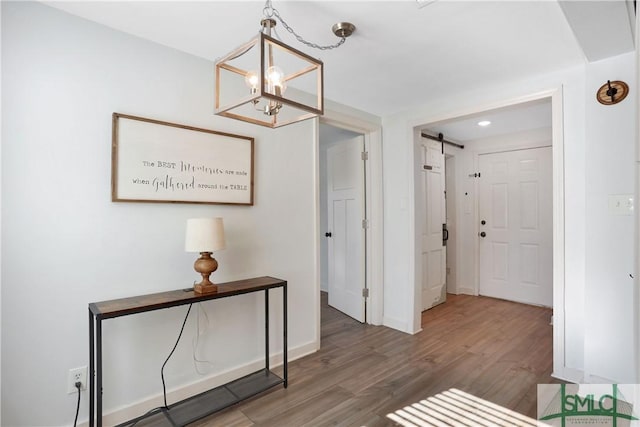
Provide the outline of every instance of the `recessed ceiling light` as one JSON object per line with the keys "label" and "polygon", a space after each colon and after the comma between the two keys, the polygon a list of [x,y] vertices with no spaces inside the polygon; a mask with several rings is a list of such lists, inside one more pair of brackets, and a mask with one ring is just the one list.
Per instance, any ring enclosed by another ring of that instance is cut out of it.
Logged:
{"label": "recessed ceiling light", "polygon": [[491,121],[485,120],[478,122],[478,126],[485,127],[490,125],[491,123]]}

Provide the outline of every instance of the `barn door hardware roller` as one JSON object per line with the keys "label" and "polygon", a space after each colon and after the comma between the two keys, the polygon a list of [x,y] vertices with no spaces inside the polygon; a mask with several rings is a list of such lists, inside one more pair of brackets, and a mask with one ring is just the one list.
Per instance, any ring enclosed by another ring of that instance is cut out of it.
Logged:
{"label": "barn door hardware roller", "polygon": [[436,136],[430,135],[422,131],[421,135],[424,139],[425,138],[433,140],[456,147],[462,149],[464,149],[464,145],[460,144],[444,139],[444,134],[440,133]]}

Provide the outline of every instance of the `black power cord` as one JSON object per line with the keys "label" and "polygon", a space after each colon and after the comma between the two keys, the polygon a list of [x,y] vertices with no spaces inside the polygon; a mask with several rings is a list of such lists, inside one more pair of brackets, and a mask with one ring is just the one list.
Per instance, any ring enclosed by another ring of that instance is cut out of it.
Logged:
{"label": "black power cord", "polygon": [[166,392],[166,388],[163,371],[167,363],[175,351],[177,347],[184,330],[190,311],[192,307],[191,303],[186,314],[179,334],[175,344],[173,348],[168,356],[164,362],[161,369],[161,376],[163,388],[164,408],[168,409]]}
{"label": "black power cord", "polygon": [[77,389],[78,393],[77,406],[74,423],[74,427],[76,427],[79,413],[80,406],[81,390],[82,383],[79,381],[78,381],[74,384]]}
{"label": "black power cord", "polygon": [[[182,335],[193,304],[190,304],[186,314],[181,328],[177,339],[173,348],[167,357],[163,364],[161,368],[161,377],[163,389],[164,406],[154,408],[150,410],[142,416],[136,421],[131,424],[128,424],[128,427],[134,427],[143,418],[153,413],[159,412],[164,409],[168,409],[167,401],[166,388],[163,371],[167,363],[175,351],[178,345]],[[80,387],[81,383],[76,383],[76,387]],[[79,407],[79,398],[78,400],[78,409]],[[73,427],[76,427],[75,422]],[[76,421],[77,419],[77,413],[76,415]]]}

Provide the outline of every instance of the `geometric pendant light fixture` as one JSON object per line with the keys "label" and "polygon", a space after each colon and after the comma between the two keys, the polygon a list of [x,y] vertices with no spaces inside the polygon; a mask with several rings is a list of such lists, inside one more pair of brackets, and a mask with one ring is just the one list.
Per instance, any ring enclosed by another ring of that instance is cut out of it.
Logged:
{"label": "geometric pendant light fixture", "polygon": [[346,38],[353,33],[356,27],[349,23],[339,23],[333,26],[333,33],[342,39],[334,45],[321,46],[308,42],[298,35],[281,17],[278,11],[272,7],[271,0],[267,0],[264,10],[266,15],[261,21],[261,31],[252,39],[215,62],[215,114],[271,128],[279,127],[318,116],[323,114],[323,62],[291,47],[272,37],[272,29],[277,25],[273,17],[277,18],[289,32],[295,35],[298,40],[308,46],[323,50],[335,48],[343,44]]}

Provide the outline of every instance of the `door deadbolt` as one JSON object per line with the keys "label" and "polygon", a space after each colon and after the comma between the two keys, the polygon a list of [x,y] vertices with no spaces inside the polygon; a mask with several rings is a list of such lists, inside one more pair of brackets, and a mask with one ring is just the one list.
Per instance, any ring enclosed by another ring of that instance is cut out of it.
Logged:
{"label": "door deadbolt", "polygon": [[481,223],[481,225],[486,225],[486,221],[484,220],[482,220]]}
{"label": "door deadbolt", "polygon": [[486,238],[486,234],[484,231],[480,233],[480,237],[484,238],[485,236]]}

